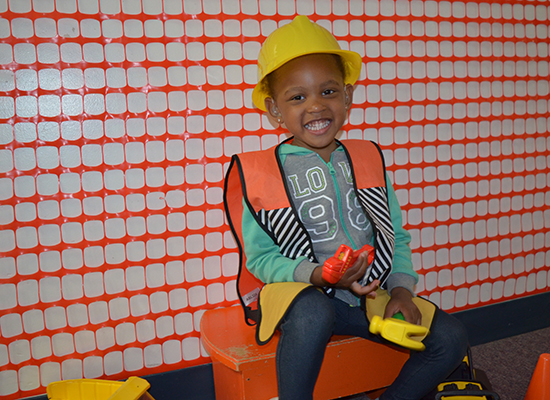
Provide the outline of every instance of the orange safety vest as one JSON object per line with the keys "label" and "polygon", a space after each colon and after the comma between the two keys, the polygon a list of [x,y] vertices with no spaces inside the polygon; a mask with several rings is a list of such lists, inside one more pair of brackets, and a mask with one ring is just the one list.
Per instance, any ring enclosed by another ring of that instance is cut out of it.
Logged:
{"label": "orange safety vest", "polygon": [[[316,261],[310,238],[292,206],[283,177],[284,173],[278,157],[279,145],[266,150],[245,153],[233,156],[225,179],[224,204],[229,224],[237,243],[239,254],[239,272],[237,280],[237,291],[245,313],[246,322],[250,325],[258,324],[260,317],[258,302],[259,293],[266,284],[247,271],[242,232],[243,200],[257,221],[279,246],[283,255],[293,259],[304,255],[312,262]],[[358,198],[373,227],[375,234],[375,257],[371,274],[367,282],[378,278],[383,284],[390,274],[395,238],[389,210],[387,194],[385,168],[380,148],[374,142],[359,140],[344,140],[340,142],[347,154]]]}

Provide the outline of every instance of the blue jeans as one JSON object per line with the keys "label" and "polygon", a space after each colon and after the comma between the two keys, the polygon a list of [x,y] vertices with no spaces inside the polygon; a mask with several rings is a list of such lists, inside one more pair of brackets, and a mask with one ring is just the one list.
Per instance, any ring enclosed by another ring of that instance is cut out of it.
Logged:
{"label": "blue jeans", "polygon": [[[358,307],[353,307],[335,298],[330,298],[318,290],[305,290],[295,301],[280,325],[281,334],[276,355],[276,362],[279,396],[279,400],[303,400],[312,399],[314,387],[319,373],[327,343],[332,335],[353,335],[380,342],[380,338],[369,333],[369,323],[363,310]],[[438,309],[429,334],[423,342],[427,348],[421,352],[412,352],[410,357],[393,383],[380,398],[383,400],[419,400],[439,384],[459,365],[466,353],[468,343],[466,329],[457,319]]]}

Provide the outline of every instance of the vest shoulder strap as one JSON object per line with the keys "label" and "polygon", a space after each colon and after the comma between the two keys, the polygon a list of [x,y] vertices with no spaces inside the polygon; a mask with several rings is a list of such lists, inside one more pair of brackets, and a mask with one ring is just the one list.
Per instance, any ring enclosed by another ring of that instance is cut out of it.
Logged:
{"label": "vest shoulder strap", "polygon": [[245,186],[245,195],[256,213],[261,209],[270,210],[290,207],[280,169],[275,152],[277,151],[278,145],[267,150],[254,152],[244,153],[238,156],[240,161],[242,174]]}
{"label": "vest shoulder strap", "polygon": [[[385,167],[381,151],[375,143],[368,141],[355,139],[341,140],[350,157],[353,169],[357,187],[362,188],[377,187],[386,186],[385,177]],[[368,162],[362,162],[362,160],[368,160]]]}

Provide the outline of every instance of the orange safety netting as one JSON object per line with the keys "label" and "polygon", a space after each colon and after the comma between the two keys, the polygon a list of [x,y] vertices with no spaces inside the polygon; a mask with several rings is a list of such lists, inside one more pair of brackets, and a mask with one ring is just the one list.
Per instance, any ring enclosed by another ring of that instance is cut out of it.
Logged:
{"label": "orange safety netting", "polygon": [[128,0],[0,0],[0,367],[0,398],[11,399],[43,393],[49,381],[74,378],[122,379],[132,375],[145,375],[210,362],[200,343],[199,321],[205,309],[236,304],[237,252],[223,215],[222,192],[224,171],[231,154],[274,146],[285,134],[252,107],[251,92],[256,80],[256,56],[265,37],[299,12],[331,30],[343,47],[360,52],[365,63],[343,137],[370,139],[380,143],[403,210],[405,227],[412,233],[413,262],[421,277],[417,291],[451,312],[548,291],[550,276],[550,214],[549,13],[549,1],[422,1]]}

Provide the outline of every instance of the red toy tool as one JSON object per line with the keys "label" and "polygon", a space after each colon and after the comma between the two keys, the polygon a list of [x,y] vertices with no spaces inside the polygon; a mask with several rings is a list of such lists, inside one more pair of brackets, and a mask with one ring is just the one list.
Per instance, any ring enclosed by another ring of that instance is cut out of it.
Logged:
{"label": "red toy tool", "polygon": [[335,255],[326,260],[323,266],[322,278],[326,281],[332,284],[336,284],[340,280],[347,269],[350,266],[355,262],[360,254],[364,252],[368,252],[367,264],[371,264],[374,258],[374,248],[368,244],[363,246],[361,249],[353,251],[349,246],[342,244],[335,253]]}

